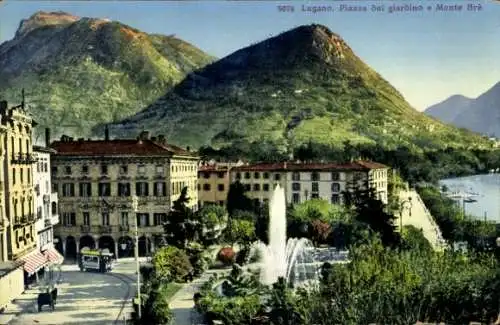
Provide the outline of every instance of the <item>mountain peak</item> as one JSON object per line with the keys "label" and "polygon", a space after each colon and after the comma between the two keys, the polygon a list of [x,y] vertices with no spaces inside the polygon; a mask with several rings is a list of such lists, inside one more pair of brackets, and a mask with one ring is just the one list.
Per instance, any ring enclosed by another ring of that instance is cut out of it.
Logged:
{"label": "mountain peak", "polygon": [[22,20],[16,33],[16,37],[22,36],[38,28],[46,26],[67,25],[77,21],[81,18],[62,11],[52,12],[38,11],[27,19]]}

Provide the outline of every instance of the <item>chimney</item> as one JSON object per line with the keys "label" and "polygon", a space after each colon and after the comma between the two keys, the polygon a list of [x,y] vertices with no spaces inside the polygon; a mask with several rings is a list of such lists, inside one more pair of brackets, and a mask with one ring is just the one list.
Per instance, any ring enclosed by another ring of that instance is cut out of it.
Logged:
{"label": "chimney", "polygon": [[21,107],[24,111],[25,109],[25,90],[26,89],[22,88],[22,98]]}
{"label": "chimney", "polygon": [[4,114],[5,116],[7,111],[8,106],[8,102],[4,100],[0,101],[0,113],[3,117]]}
{"label": "chimney", "polygon": [[139,140],[148,140],[149,138],[149,131],[142,131],[139,136]]}
{"label": "chimney", "polygon": [[50,129],[51,128],[45,128],[45,145],[47,148],[50,147],[51,138]]}
{"label": "chimney", "polygon": [[105,141],[109,141],[110,140],[109,135],[109,127],[107,124],[105,127]]}
{"label": "chimney", "polygon": [[164,144],[166,143],[166,140],[165,135],[161,134],[159,134],[158,137],[158,142]]}

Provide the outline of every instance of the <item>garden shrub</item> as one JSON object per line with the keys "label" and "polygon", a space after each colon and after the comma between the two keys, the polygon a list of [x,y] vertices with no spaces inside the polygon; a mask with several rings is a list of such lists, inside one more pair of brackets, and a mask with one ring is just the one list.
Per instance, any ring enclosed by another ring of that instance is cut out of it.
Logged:
{"label": "garden shrub", "polygon": [[223,247],[219,252],[217,256],[218,261],[222,262],[225,266],[230,265],[234,263],[236,254],[235,253],[232,247]]}
{"label": "garden shrub", "polygon": [[185,278],[193,269],[188,256],[185,251],[173,246],[167,246],[169,247],[164,247],[157,251],[154,256],[152,261],[155,274],[158,278],[169,282],[173,281],[177,282],[181,282],[185,281]]}

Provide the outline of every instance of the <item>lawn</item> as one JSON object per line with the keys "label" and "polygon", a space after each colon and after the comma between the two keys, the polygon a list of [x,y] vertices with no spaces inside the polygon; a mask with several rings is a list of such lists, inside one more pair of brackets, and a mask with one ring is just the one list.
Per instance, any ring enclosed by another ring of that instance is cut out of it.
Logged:
{"label": "lawn", "polygon": [[172,283],[165,284],[161,286],[162,297],[163,296],[168,301],[181,289],[183,284],[179,283],[171,282]]}

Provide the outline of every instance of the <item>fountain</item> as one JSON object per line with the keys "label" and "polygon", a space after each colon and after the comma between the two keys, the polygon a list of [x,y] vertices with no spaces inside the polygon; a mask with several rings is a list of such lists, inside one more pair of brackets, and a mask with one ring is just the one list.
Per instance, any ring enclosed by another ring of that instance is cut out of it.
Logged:
{"label": "fountain", "polygon": [[318,266],[315,260],[313,252],[315,249],[310,240],[306,238],[290,238],[287,242],[286,228],[287,230],[286,211],[286,201],[284,189],[278,185],[275,189],[271,198],[269,208],[270,217],[269,224],[269,244],[267,245],[261,242],[254,243],[253,248],[261,251],[262,256],[260,281],[266,285],[271,285],[277,282],[278,278],[282,277],[289,283],[297,284],[309,282],[315,282],[318,278]]}

